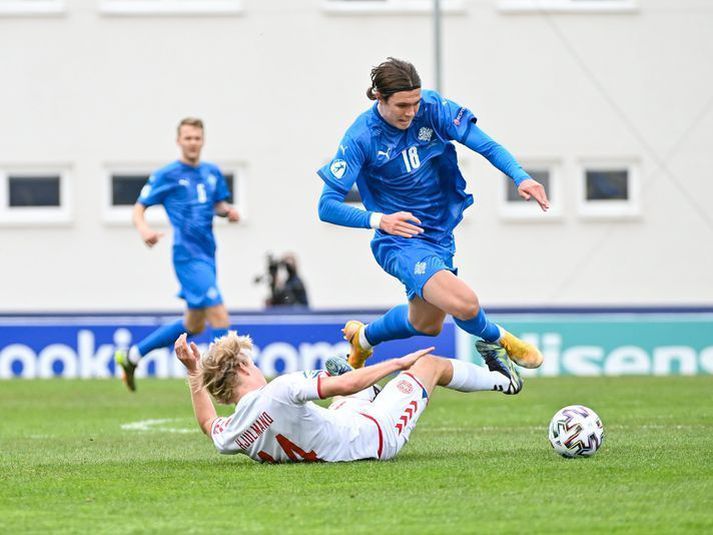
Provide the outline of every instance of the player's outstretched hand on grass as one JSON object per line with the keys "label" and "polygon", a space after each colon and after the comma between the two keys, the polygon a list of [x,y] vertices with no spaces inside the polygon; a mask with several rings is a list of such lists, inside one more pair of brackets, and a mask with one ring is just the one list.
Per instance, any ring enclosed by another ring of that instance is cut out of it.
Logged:
{"label": "player's outstretched hand on grass", "polygon": [[197,346],[194,342],[190,342],[190,348],[187,342],[187,334],[183,333],[176,341],[174,347],[176,354],[178,358],[186,368],[189,374],[193,375],[198,373],[200,360],[201,356]]}
{"label": "player's outstretched hand on grass", "polygon": [[396,359],[395,360],[401,370],[405,370],[409,368],[415,364],[418,360],[424,356],[431,354],[435,347],[436,346],[431,346],[431,347],[419,350]]}
{"label": "player's outstretched hand on grass", "polygon": [[421,225],[421,221],[409,212],[401,212],[383,215],[380,222],[380,229],[389,234],[409,238],[424,232],[422,228],[415,224]]}
{"label": "player's outstretched hand on grass", "polygon": [[529,201],[531,197],[535,199],[543,211],[547,211],[549,208],[549,201],[543,185],[533,179],[525,179],[518,187],[518,194],[524,199]]}

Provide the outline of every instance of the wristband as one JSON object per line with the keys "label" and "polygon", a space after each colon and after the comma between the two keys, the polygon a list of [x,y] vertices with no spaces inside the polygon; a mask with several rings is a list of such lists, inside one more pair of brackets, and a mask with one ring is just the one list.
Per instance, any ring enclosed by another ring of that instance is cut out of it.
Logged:
{"label": "wristband", "polygon": [[380,227],[381,220],[384,214],[383,213],[373,212],[370,216],[369,221],[370,227],[374,229],[379,229]]}

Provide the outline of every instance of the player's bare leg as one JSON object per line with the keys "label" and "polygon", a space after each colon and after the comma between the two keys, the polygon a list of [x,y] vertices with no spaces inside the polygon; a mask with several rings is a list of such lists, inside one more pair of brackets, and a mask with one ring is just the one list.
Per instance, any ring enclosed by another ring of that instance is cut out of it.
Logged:
{"label": "player's bare leg", "polygon": [[430,336],[437,336],[441,331],[446,315],[444,311],[436,306],[416,296],[409,301],[408,317],[409,321],[418,332]]}
{"label": "player's bare leg", "polygon": [[229,314],[225,304],[220,304],[215,306],[204,308],[206,319],[213,329],[228,329],[230,326]]}
{"label": "player's bare leg", "polygon": [[489,352],[483,355],[488,367],[484,368],[469,362],[429,355],[422,358],[408,370],[419,380],[430,396],[435,387],[439,386],[464,392],[487,391],[499,391],[509,395],[516,394],[521,390],[523,381],[519,374],[503,349],[493,344],[487,344]]}
{"label": "player's bare leg", "polygon": [[190,334],[195,335],[201,333],[205,329],[206,317],[206,309],[187,309],[184,314],[184,323]]}
{"label": "player's bare leg", "polygon": [[481,309],[477,296],[469,286],[451,272],[443,270],[431,277],[424,287],[423,293],[425,300],[443,311],[452,315],[457,325],[468,332],[483,339],[487,342],[499,344],[516,364],[528,368],[537,368],[542,364],[543,356],[535,346],[516,337],[501,327],[489,321]]}

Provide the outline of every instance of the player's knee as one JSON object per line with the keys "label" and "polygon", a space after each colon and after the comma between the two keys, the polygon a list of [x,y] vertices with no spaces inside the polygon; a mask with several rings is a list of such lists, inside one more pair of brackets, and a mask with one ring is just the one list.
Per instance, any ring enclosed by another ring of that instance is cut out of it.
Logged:
{"label": "player's knee", "polygon": [[442,377],[447,371],[450,366],[448,359],[439,356],[431,355],[426,355],[418,360],[409,370],[413,372],[415,376],[424,383],[430,392],[434,386],[442,382]]}
{"label": "player's knee", "polygon": [[427,336],[437,336],[442,330],[443,320],[438,321],[411,321],[412,325],[416,331],[420,334]]}
{"label": "player's knee", "polygon": [[422,334],[428,336],[433,336],[433,337],[437,336],[441,333],[442,329],[442,323],[434,323],[425,326],[420,329],[416,329]]}
{"label": "player's knee", "polygon": [[458,302],[452,315],[458,319],[463,321],[467,321],[476,317],[480,309],[478,298],[473,295],[471,298],[462,300]]}

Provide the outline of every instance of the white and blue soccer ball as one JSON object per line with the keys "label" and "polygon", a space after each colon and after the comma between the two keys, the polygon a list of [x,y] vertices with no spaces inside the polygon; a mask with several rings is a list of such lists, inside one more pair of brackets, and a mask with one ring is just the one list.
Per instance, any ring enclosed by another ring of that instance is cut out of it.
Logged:
{"label": "white and blue soccer ball", "polygon": [[550,443],[556,452],[565,457],[586,457],[594,455],[601,446],[605,435],[603,426],[600,417],[591,409],[581,405],[570,405],[559,410],[550,421],[548,434]]}

